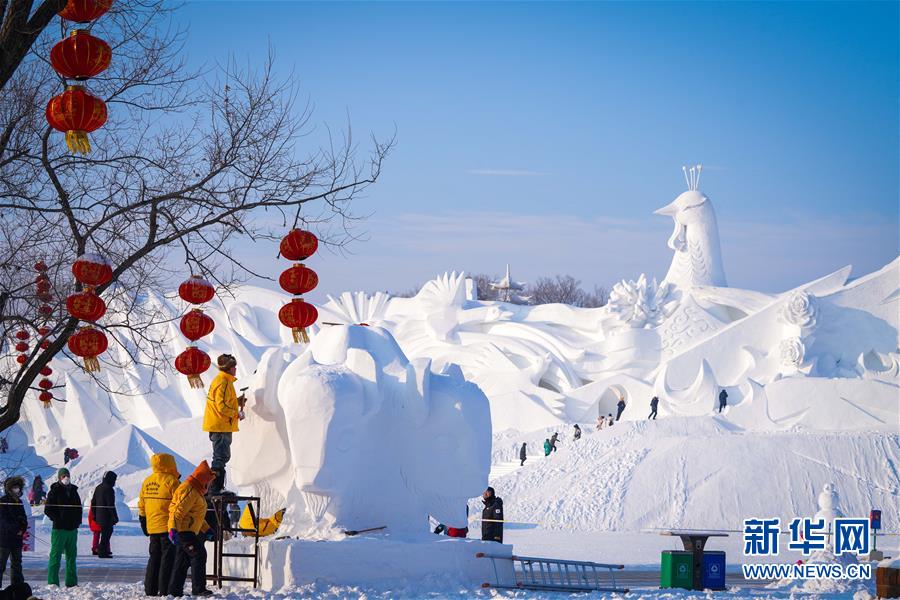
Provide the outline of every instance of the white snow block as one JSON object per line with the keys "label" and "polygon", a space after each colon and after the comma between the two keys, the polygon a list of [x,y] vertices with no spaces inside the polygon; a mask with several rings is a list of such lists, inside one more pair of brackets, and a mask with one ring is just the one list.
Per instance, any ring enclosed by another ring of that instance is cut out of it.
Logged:
{"label": "white snow block", "polygon": [[[479,590],[484,583],[496,584],[499,575],[506,584],[514,580],[511,561],[497,561],[497,573],[490,559],[475,557],[478,552],[502,556],[512,556],[512,545],[476,540],[435,536],[405,541],[373,536],[348,538],[338,541],[285,539],[260,541],[259,576],[260,589],[271,592],[315,582],[344,586],[360,586],[395,589],[408,587],[426,579],[438,588],[445,583],[449,589],[457,589],[461,586]],[[253,577],[253,559],[225,557],[222,571],[229,576]],[[251,540],[238,540],[226,544],[226,552],[252,552]],[[212,554],[210,550],[207,573],[212,573]]]}

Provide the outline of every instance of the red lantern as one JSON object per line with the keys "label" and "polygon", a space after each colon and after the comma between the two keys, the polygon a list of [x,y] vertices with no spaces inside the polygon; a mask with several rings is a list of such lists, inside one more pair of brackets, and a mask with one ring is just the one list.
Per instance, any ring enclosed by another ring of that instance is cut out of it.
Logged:
{"label": "red lantern", "polygon": [[212,318],[206,315],[199,309],[193,309],[182,317],[180,324],[180,328],[182,332],[189,340],[193,342],[209,334],[214,330],[215,324]]}
{"label": "red lantern", "polygon": [[36,290],[38,293],[42,293],[51,291],[51,283],[47,280],[41,280],[36,283]]}
{"label": "red lantern", "polygon": [[42,327],[38,328],[38,330],[39,335],[44,336],[45,336],[50,333],[50,329],[47,327]]}
{"label": "red lantern", "polygon": [[72,266],[72,271],[77,281],[86,286],[92,287],[97,287],[110,282],[112,278],[112,268],[104,257],[97,254],[84,254],[76,259]]}
{"label": "red lantern", "polygon": [[28,358],[25,354],[20,354],[16,359],[18,364],[23,365],[27,362]]}
{"label": "red lantern", "polygon": [[282,273],[279,279],[279,283],[284,290],[293,295],[301,295],[310,291],[316,287],[318,283],[318,277],[315,272],[301,264],[297,264],[286,270]]}
{"label": "red lantern", "polygon": [[75,22],[84,23],[97,19],[108,11],[112,4],[112,0],[68,0],[66,6],[57,14],[64,19]]}
{"label": "red lantern", "polygon": [[66,301],[67,310],[71,316],[83,321],[95,322],[101,318],[106,312],[107,308],[104,301],[97,295],[91,291],[88,292],[76,293],[69,296]]}
{"label": "red lantern", "polygon": [[48,349],[50,345],[50,340],[43,340],[40,344],[40,348],[44,350]]}
{"label": "red lantern", "polygon": [[29,350],[29,346],[27,343],[23,342],[18,342],[15,347],[15,351],[22,353],[26,352]]}
{"label": "red lantern", "polygon": [[89,326],[83,328],[68,339],[68,347],[71,352],[76,355],[84,358],[84,367],[86,372],[100,371],[99,361],[96,357],[105,352],[108,347],[108,340],[106,336],[103,332]]}
{"label": "red lantern", "polygon": [[53,387],[53,384],[51,380],[45,378],[41,380],[38,384],[39,387],[44,390],[47,390]]}
{"label": "red lantern", "polygon": [[203,388],[203,383],[200,375],[210,368],[211,362],[210,357],[204,352],[194,346],[190,346],[176,358],[175,363],[176,369],[183,374],[188,376],[189,385],[193,388]]}
{"label": "red lantern", "polygon": [[88,134],[102,127],[107,119],[107,111],[105,103],[100,99],[90,94],[81,86],[67,86],[65,91],[61,94],[52,98],[48,103],[45,113],[47,121],[53,128],[66,133],[66,142],[70,152],[87,154],[91,149]]}
{"label": "red lantern", "polygon": [[49,377],[53,372],[52,368],[48,366],[44,366],[40,371],[40,374],[45,377]]}
{"label": "red lantern", "polygon": [[213,285],[202,277],[198,275],[192,275],[189,279],[183,282],[179,287],[179,296],[187,302],[194,304],[202,304],[211,300],[215,295],[215,289]]}
{"label": "red lantern", "polygon": [[316,251],[318,246],[318,240],[316,236],[310,232],[293,228],[282,240],[280,244],[280,251],[282,256],[287,259],[293,261],[301,261],[306,259]]}
{"label": "red lantern", "polygon": [[21,331],[16,332],[15,336],[18,340],[25,341],[29,340],[30,339],[30,335],[27,331],[23,330],[19,330]]}
{"label": "red lantern", "polygon": [[95,76],[103,72],[109,67],[111,59],[111,48],[105,41],[91,35],[87,30],[78,29],[72,31],[71,36],[60,41],[52,48],[50,56],[52,67],[63,77],[79,80],[84,80]]}
{"label": "red lantern", "polygon": [[52,314],[53,310],[52,306],[46,304],[42,304],[38,309],[39,313],[40,314],[44,316],[48,316]]}
{"label": "red lantern", "polygon": [[39,272],[44,272],[48,270],[48,266],[43,262],[45,261],[39,260],[34,266],[35,270]]}
{"label": "red lantern", "polygon": [[53,297],[51,293],[38,293],[37,296],[38,300],[42,301],[43,302],[47,302],[52,301]]}
{"label": "red lantern", "polygon": [[318,319],[318,313],[316,307],[299,298],[294,298],[291,302],[283,306],[279,312],[279,320],[287,327],[292,328],[293,338],[295,343],[303,342],[308,343],[309,339],[306,328],[312,325]]}

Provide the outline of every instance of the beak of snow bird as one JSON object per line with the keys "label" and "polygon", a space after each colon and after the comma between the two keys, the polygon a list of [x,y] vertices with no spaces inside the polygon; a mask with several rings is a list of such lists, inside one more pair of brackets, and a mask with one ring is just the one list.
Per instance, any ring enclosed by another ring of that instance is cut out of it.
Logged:
{"label": "beak of snow bird", "polygon": [[675,200],[669,204],[653,212],[657,215],[670,216],[674,217],[677,211],[677,207],[675,205]]}

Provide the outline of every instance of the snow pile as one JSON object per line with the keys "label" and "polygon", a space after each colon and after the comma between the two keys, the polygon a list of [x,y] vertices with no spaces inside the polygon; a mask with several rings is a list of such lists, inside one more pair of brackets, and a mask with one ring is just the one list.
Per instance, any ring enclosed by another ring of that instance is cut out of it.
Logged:
{"label": "snow pile", "polygon": [[[871,508],[884,508],[884,530],[897,531],[900,525],[895,509],[900,483],[891,465],[900,464],[900,445],[895,434],[881,433],[858,435],[830,432],[760,432],[740,430],[723,417],[704,418],[673,418],[655,421],[621,422],[599,432],[586,427],[583,437],[575,443],[566,429],[556,452],[546,459],[525,462],[525,466],[490,482],[505,501],[507,519],[536,524],[544,528],[582,531],[637,530],[648,528],[709,529],[739,530],[744,517],[780,517],[783,523],[797,517],[813,517],[817,510],[815,499],[824,484],[833,481],[841,496],[841,507],[847,516],[865,516]],[[516,442],[526,441],[535,454],[549,433],[539,431],[535,437],[521,436]]]}

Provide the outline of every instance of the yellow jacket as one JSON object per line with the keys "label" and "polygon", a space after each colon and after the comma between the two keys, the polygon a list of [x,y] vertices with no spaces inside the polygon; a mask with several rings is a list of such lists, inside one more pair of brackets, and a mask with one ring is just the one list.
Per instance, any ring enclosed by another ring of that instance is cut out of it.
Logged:
{"label": "yellow jacket", "polygon": [[239,409],[236,392],[234,386],[235,377],[221,370],[210,384],[203,421],[203,432],[238,432],[238,415]]}
{"label": "yellow jacket", "polygon": [[146,518],[147,534],[159,534],[168,532],[169,508],[174,493],[179,484],[179,476],[174,458],[171,454],[161,453],[151,456],[152,474],[143,481],[139,494],[138,507],[140,517]]}
{"label": "yellow jacket", "polygon": [[176,489],[171,502],[169,510],[168,529],[174,529],[179,533],[189,531],[195,534],[206,531],[210,528],[206,521],[207,504],[204,496],[209,484],[215,476],[204,459],[186,480]]}

